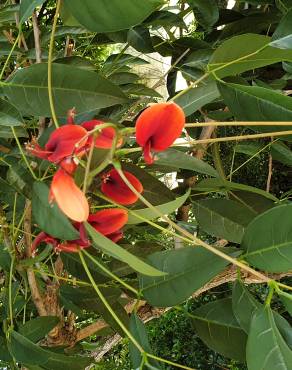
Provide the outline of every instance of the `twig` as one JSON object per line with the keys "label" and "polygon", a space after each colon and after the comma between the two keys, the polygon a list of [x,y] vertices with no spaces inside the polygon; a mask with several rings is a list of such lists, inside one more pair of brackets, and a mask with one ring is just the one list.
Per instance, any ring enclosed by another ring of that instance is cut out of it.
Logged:
{"label": "twig", "polygon": [[[273,168],[273,159],[271,153],[269,155],[268,170],[268,174],[266,187],[266,191],[269,192],[270,192],[271,181]],[[273,138],[271,138],[271,141],[273,141]]]}
{"label": "twig", "polygon": [[[44,301],[40,293],[33,269],[28,267],[27,271],[28,281],[30,288],[33,301],[35,305],[40,316],[46,316],[47,312],[45,306]],[[31,202],[27,199],[26,205],[24,221],[24,225],[23,225],[25,233],[24,236],[25,239],[26,255],[27,258],[31,258],[31,231]]]}
{"label": "twig", "polygon": [[41,63],[42,59],[41,58],[42,54],[40,40],[40,31],[38,23],[38,19],[35,10],[32,15],[32,20],[34,36],[35,49],[36,59],[36,63]]}

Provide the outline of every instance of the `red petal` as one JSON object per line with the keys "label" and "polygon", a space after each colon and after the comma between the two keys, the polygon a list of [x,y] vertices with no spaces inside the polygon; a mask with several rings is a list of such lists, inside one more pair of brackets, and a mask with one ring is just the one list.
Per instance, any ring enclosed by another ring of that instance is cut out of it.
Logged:
{"label": "red petal", "polygon": [[121,238],[122,240],[123,234],[123,232],[121,231],[115,231],[117,232],[107,235],[106,237],[113,241],[115,243],[117,243]]}
{"label": "red petal", "polygon": [[120,209],[104,209],[106,210],[99,211],[94,214],[89,215],[88,222],[98,231],[104,235],[112,234],[122,228],[126,223],[128,219],[128,214],[126,210]]}
{"label": "red petal", "polygon": [[[76,152],[80,151],[80,149],[86,145],[88,139],[87,132],[83,127],[76,125],[67,124],[55,130],[51,135],[46,145],[45,144],[45,149],[53,153],[47,158],[52,162],[57,163],[66,157],[71,156]],[[78,148],[75,147],[78,142]]]}
{"label": "red petal", "polygon": [[62,252],[60,251],[72,253],[76,253],[81,249],[83,249],[87,247],[83,247],[74,242],[63,242],[65,243],[57,244],[59,245],[55,248],[56,250]]}
{"label": "red petal", "polygon": [[143,148],[144,159],[147,165],[148,164],[153,164],[154,160],[153,156],[151,152],[151,143],[152,142],[148,141]]}
{"label": "red petal", "polygon": [[72,157],[67,157],[61,161],[59,165],[69,174],[73,174],[75,171],[77,167],[77,165]]}
{"label": "red petal", "polygon": [[38,245],[39,245],[43,242],[48,244],[52,244],[54,247],[56,246],[58,242],[57,239],[56,239],[49,235],[44,232],[42,232],[37,235],[32,244],[32,248],[31,246],[32,253],[37,249]]}
{"label": "red petal", "polygon": [[[123,205],[127,205],[135,203],[138,199],[138,196],[132,192],[123,180],[115,169],[113,169],[104,176],[104,181],[101,187],[102,192],[107,196],[116,202]],[[143,187],[141,183],[135,176],[128,172],[124,170],[124,174],[128,180],[139,193],[142,193]]]}
{"label": "red petal", "polygon": [[[100,133],[96,133],[95,143],[95,147],[108,149],[112,147],[112,143],[115,136],[115,129],[111,127],[107,127],[107,128],[102,129]],[[93,121],[88,121],[83,123],[82,126],[83,127],[88,131],[92,131],[95,127],[104,123],[103,121],[95,120],[91,120]],[[91,136],[88,141],[88,145],[90,146],[94,137]]]}
{"label": "red petal", "polygon": [[87,220],[89,213],[89,206],[86,198],[84,194],[76,185],[73,179],[67,172],[60,168],[55,174],[51,186],[50,193],[50,198],[55,200],[62,212],[74,221],[83,222]]}
{"label": "red petal", "polygon": [[31,154],[39,158],[48,160],[48,157],[53,153],[50,151],[44,150],[43,147],[42,149],[34,138],[31,142],[26,145],[26,150]]}
{"label": "red petal", "polygon": [[183,110],[176,104],[172,102],[166,103],[159,103],[151,106],[144,110],[138,118],[136,122],[136,140],[139,145],[143,147],[150,141],[152,149],[156,151],[162,151],[166,149],[181,135],[185,122],[185,116]]}

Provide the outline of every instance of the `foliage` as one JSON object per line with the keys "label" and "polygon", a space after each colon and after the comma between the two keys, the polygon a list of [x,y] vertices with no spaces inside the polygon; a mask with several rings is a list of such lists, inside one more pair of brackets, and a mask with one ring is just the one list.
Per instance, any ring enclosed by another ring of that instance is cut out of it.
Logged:
{"label": "foliage", "polygon": [[[96,340],[103,345],[102,328],[108,334],[119,333],[129,345],[129,354],[122,345],[123,360],[118,366],[145,369],[222,367],[273,370],[277,367],[288,370],[292,363],[290,314],[292,297],[289,278],[292,268],[291,180],[292,87],[292,8],[289,0],[237,0],[232,10],[228,8],[228,2],[216,0],[179,0],[174,4],[159,0],[90,1],[64,0],[4,1],[0,0],[0,312],[0,365],[4,368],[49,369],[83,369],[95,362],[91,352]],[[170,56],[171,67],[154,81],[154,72],[145,78],[143,68],[148,69],[156,58],[163,60]],[[173,307],[157,326],[153,323],[145,329],[143,320],[152,309]],[[193,293],[226,283],[230,282],[227,294],[206,294],[198,301],[188,300]],[[177,86],[182,75],[188,86],[182,90]],[[258,283],[257,291],[246,285],[250,280]],[[165,352],[173,346],[172,358]],[[183,332],[186,344],[178,339]],[[170,331],[168,319],[175,323]],[[166,93],[158,88],[165,83]]]}

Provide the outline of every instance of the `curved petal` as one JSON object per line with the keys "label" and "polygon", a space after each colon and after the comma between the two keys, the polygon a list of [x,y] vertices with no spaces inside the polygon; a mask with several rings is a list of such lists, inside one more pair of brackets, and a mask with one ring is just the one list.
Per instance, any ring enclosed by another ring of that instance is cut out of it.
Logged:
{"label": "curved petal", "polygon": [[[52,162],[57,163],[66,157],[71,156],[76,152],[80,151],[81,148],[85,146],[88,140],[87,133],[86,129],[78,125],[67,124],[58,128],[51,134],[49,139],[45,146],[45,149],[53,153],[47,158]],[[78,144],[78,147],[75,146]]]}
{"label": "curved petal", "polygon": [[176,104],[172,102],[168,102],[166,103],[158,103],[151,106],[144,110],[138,118],[136,122],[136,140],[139,145],[144,147],[149,141],[152,149],[156,151],[162,151],[166,149],[181,135],[185,122],[185,116],[183,110]]}
{"label": "curved petal", "polygon": [[[104,175],[104,181],[101,187],[102,192],[107,196],[116,202],[123,205],[127,205],[135,203],[138,199],[137,195],[131,191],[115,169],[112,169],[111,171]],[[135,176],[125,170],[124,173],[128,180],[139,193],[142,193],[143,187],[141,183]]]}
{"label": "curved petal", "polygon": [[111,234],[105,236],[114,242],[115,243],[116,243],[121,239],[123,238],[123,232],[119,230]]}
{"label": "curved petal", "polygon": [[60,168],[54,175],[50,190],[50,199],[55,200],[62,212],[74,221],[83,222],[87,220],[89,213],[89,206],[86,198],[83,192],[78,188],[73,179],[67,172]]}
{"label": "curved petal", "polygon": [[31,249],[32,253],[34,253],[37,248],[40,244],[44,242],[44,243],[51,244],[55,247],[57,246],[58,240],[44,232],[40,232],[35,238],[32,244]]}
{"label": "curved petal", "polygon": [[99,211],[94,214],[89,215],[88,222],[98,231],[104,235],[108,235],[114,233],[123,227],[127,223],[128,219],[128,212],[125,210],[116,208],[118,209],[106,209]]}
{"label": "curved petal", "polygon": [[[102,129],[101,132],[100,132],[96,134],[95,143],[95,147],[100,148],[109,149],[112,147],[112,143],[116,133],[115,134],[115,129],[111,127],[109,127]],[[83,123],[82,126],[83,127],[88,131],[94,130],[93,129],[97,126],[102,124],[105,122],[98,120],[91,120],[93,121],[88,121]],[[88,145],[90,146],[94,137],[91,136],[88,141]]]}

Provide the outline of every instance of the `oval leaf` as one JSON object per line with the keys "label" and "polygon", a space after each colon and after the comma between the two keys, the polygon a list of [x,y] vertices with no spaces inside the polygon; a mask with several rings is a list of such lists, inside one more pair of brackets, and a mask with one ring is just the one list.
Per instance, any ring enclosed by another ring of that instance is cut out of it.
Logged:
{"label": "oval leaf", "polygon": [[[55,104],[56,114],[62,116],[66,116],[68,110],[75,106],[78,113],[83,113],[94,109],[108,107],[117,104],[127,102],[127,98],[124,94],[118,87],[96,73],[67,65],[55,63],[52,67],[52,90]],[[47,64],[43,63],[33,65],[29,67],[18,70],[5,84],[3,87],[4,94],[24,113],[36,116],[51,116],[48,94],[47,68]]]}
{"label": "oval leaf", "polygon": [[91,31],[103,33],[106,32],[113,32],[126,29],[141,23],[144,20],[156,9],[164,3],[160,0],[123,0],[122,2],[119,0],[111,0],[110,2],[106,0],[82,0],[82,3],[78,0],[65,0],[64,3],[66,7],[72,14],[76,18],[78,22]]}
{"label": "oval leaf", "polygon": [[85,223],[86,230],[87,230],[94,244],[94,247],[115,258],[127,264],[132,267],[136,271],[142,274],[152,276],[161,276],[166,274],[144,262],[118,245],[114,243],[103,235],[98,232],[89,224]]}
{"label": "oval leaf", "polygon": [[292,260],[292,225],[291,221],[292,213],[292,204],[285,204],[273,208],[256,217],[248,226],[245,232],[242,243],[242,247],[246,252],[244,257],[249,263],[258,268],[268,272],[287,272],[291,270]]}
{"label": "oval leaf", "polygon": [[192,313],[192,321],[198,335],[205,343],[208,347],[221,354],[224,356],[244,362],[245,360],[245,353],[247,337],[246,333],[242,330],[233,313],[232,308],[232,302],[230,298],[226,298],[209,303],[199,308]]}

